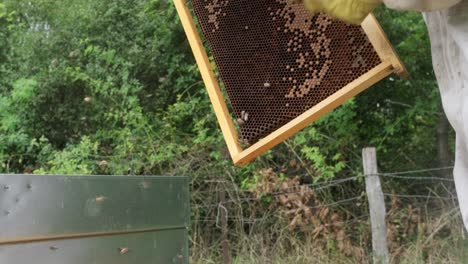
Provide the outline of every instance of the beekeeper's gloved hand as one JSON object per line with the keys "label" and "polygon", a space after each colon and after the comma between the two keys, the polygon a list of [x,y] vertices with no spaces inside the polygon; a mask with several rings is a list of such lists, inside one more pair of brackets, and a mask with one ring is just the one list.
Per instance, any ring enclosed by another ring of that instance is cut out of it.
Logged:
{"label": "beekeeper's gloved hand", "polygon": [[382,0],[303,0],[305,5],[310,11],[315,12],[322,12],[326,13],[331,16],[352,24],[360,24],[367,16],[370,13],[380,4],[382,3]]}

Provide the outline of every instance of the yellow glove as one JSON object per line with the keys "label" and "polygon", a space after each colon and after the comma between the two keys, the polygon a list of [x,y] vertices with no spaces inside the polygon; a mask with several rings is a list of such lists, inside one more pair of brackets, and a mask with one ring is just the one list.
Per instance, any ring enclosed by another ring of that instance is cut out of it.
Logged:
{"label": "yellow glove", "polygon": [[303,0],[305,5],[310,11],[315,12],[323,12],[328,14],[331,16],[352,24],[360,24],[367,16],[367,15],[373,11],[375,7],[382,3],[382,0]]}

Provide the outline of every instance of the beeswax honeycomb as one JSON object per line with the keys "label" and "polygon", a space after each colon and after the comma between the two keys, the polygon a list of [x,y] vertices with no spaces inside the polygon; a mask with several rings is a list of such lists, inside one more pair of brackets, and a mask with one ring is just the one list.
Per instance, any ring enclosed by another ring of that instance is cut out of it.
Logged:
{"label": "beeswax honeycomb", "polygon": [[310,14],[302,4],[297,4],[287,0],[190,0],[199,25],[210,49],[233,111],[233,118],[239,125],[239,142],[248,146],[271,133],[322,101],[382,62],[360,26],[350,25],[334,20],[323,14]]}

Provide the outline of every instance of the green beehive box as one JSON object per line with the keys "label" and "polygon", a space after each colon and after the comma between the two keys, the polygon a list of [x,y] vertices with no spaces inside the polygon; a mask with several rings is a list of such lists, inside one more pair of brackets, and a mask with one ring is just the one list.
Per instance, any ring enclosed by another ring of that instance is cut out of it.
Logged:
{"label": "green beehive box", "polygon": [[72,264],[97,263],[101,264],[138,263],[188,263],[189,188],[189,180],[185,177],[96,176],[50,176],[28,175],[0,175],[0,263],[24,264],[28,263],[61,264]]}

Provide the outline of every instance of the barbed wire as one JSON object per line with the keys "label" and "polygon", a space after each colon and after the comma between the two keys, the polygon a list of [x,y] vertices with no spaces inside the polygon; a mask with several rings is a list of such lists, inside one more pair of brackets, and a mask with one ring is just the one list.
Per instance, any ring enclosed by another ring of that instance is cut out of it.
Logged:
{"label": "barbed wire", "polygon": [[[354,181],[360,178],[364,178],[364,175],[358,175],[356,176],[348,176],[347,178],[343,178],[334,180],[329,180],[321,182],[314,183],[308,184],[302,184],[297,186],[293,186],[286,188],[282,188],[282,190],[284,190],[293,189],[301,186],[312,187],[319,187],[325,185],[327,186],[331,184],[338,184],[347,182]],[[256,190],[243,190],[239,189],[235,192],[242,193],[251,193],[255,191]],[[206,183],[225,183],[225,181],[203,181]],[[201,191],[197,191],[197,193],[211,193],[214,191],[210,190],[205,190]]]}
{"label": "barbed wire", "polygon": [[[384,193],[384,196],[403,198],[427,199],[455,200],[457,196],[447,197],[442,196],[420,195],[395,194],[390,193]],[[237,202],[244,202],[261,201],[262,197],[257,198],[251,197],[253,198],[248,198],[234,199],[228,200],[221,204],[225,205]],[[312,208],[316,208],[326,206],[332,206],[336,204],[340,204],[357,200],[362,198],[365,196],[364,194],[359,196],[334,202],[330,204],[317,206]],[[214,204],[206,205],[196,205],[191,208],[195,209],[202,209],[215,208],[220,204],[218,203]],[[272,196],[277,196],[291,194],[300,193],[300,191],[296,192],[278,193]]]}
{"label": "barbed wire", "polygon": [[[282,191],[280,192],[266,193],[264,197],[250,197],[235,199],[226,200],[223,204],[247,202],[259,201],[266,197],[275,197],[285,195],[295,194],[307,192],[316,192],[324,190],[333,187],[335,187],[347,182],[354,181],[362,177],[366,176],[361,176],[356,176],[337,180],[335,181],[330,181],[328,185],[323,185],[323,183],[316,185],[301,185],[289,187],[284,189],[284,190],[301,188],[299,187],[304,186],[320,186],[309,190]],[[406,176],[387,174],[386,173],[384,177],[403,179],[414,180],[431,180],[446,181],[453,182],[453,179],[448,179],[437,177],[428,177]],[[423,198],[432,199],[439,199],[452,200],[452,197],[447,197],[424,195],[395,194],[388,193],[384,193],[385,196],[392,196],[402,198],[415,198],[419,199]],[[220,204],[216,203],[216,204],[205,205],[201,206],[194,206],[193,209],[212,208],[216,207]],[[351,198],[339,201],[337,203],[344,201],[352,201],[362,197],[363,195]],[[381,174],[375,175],[367,175],[370,176],[380,176]]]}
{"label": "barbed wire", "polygon": [[[318,187],[316,188],[310,189],[310,191],[319,191],[333,187],[335,187],[347,182],[354,181],[360,178],[362,178],[358,176],[354,176],[356,177],[351,177],[329,182],[323,183],[323,185],[308,185],[310,184],[293,186],[286,188],[282,188],[283,191],[279,192],[274,192],[270,194],[274,196],[281,195],[285,195],[290,194],[301,193],[308,190],[287,191],[288,190],[292,190],[297,188],[301,188],[302,186],[309,187]],[[326,185],[324,184],[329,183]]]}
{"label": "barbed wire", "polygon": [[[261,222],[269,220],[268,218],[252,218],[232,217],[227,217],[228,221],[235,222],[252,223]],[[365,218],[369,218],[370,214],[365,214],[360,216],[359,216],[348,220],[336,222],[334,222],[330,224],[325,224],[325,226],[340,225],[342,225],[354,223],[360,221]],[[215,224],[217,220],[217,218],[203,218],[199,219],[196,219],[191,222],[213,222],[213,224]]]}
{"label": "barbed wire", "polygon": [[354,176],[346,178],[336,180],[313,184],[309,184],[287,187],[289,188],[285,188],[282,190],[285,190],[297,188],[302,186],[311,187],[318,187],[314,189],[311,189],[315,191],[337,186],[342,184],[345,183],[358,180],[359,179],[364,177],[362,176]]}
{"label": "barbed wire", "polygon": [[[363,178],[371,176],[380,176],[386,178],[390,178],[407,180],[430,181],[440,181],[453,182],[453,179],[439,177],[417,176],[413,174],[428,172],[440,171],[444,170],[453,169],[453,167],[442,167],[438,168],[434,168],[415,170],[387,173],[380,173],[373,175],[360,175],[334,180],[309,184],[298,185],[284,188],[279,191],[270,193],[266,193],[264,197],[248,197],[228,200],[221,204],[223,206],[231,203],[254,202],[260,201],[266,197],[277,197],[277,196],[294,194],[308,192],[317,192]],[[451,200],[456,199],[456,196],[447,197],[430,195],[406,194],[384,193],[384,196],[411,199],[428,199]],[[358,200],[363,198],[364,194],[362,195],[334,202],[328,204],[309,207],[311,208],[330,207]],[[204,205],[198,205],[191,207],[194,209],[205,209],[218,207],[220,203]],[[219,184],[228,182],[224,181],[210,180],[205,183],[214,183]],[[256,191],[248,190],[235,190],[239,193],[253,193]],[[311,188],[307,190],[302,189],[303,186]],[[214,193],[210,189],[209,193]]]}
{"label": "barbed wire", "polygon": [[[297,186],[292,186],[287,188],[283,188],[281,192],[275,192],[271,194],[286,194],[289,192],[284,192],[284,190],[293,189],[297,188],[301,186],[312,187],[316,187],[327,186],[323,188],[325,188],[337,186],[342,183],[350,182],[353,181],[370,176],[378,176],[390,178],[409,180],[432,181],[440,181],[453,182],[454,180],[449,178],[435,177],[429,176],[425,176],[407,175],[410,174],[414,174],[426,172],[431,172],[444,170],[453,169],[453,167],[442,167],[438,168],[435,168],[416,170],[386,173],[379,173],[375,175],[363,175],[349,176],[346,178],[344,178],[309,184],[304,184]],[[239,189],[235,192],[242,193],[251,193],[255,191],[251,190],[242,190]],[[224,181],[208,180],[204,183],[227,183]],[[197,193],[212,193],[211,189],[204,191],[197,191]],[[318,187],[312,190],[320,190]]]}
{"label": "barbed wire", "polygon": [[[447,197],[447,196],[422,195],[397,194],[392,193],[382,193],[387,197],[393,197],[411,199],[422,199],[457,200],[457,198],[455,195]],[[259,198],[250,198],[234,200],[229,200],[224,203],[219,203],[207,205],[198,205],[191,207],[194,209],[202,209],[215,208],[221,205],[225,205],[231,203],[237,202],[254,201],[258,201],[262,199],[261,197]],[[331,207],[348,203],[350,202],[359,200],[365,197],[365,194],[361,194],[361,195],[354,197],[333,202],[326,204],[315,206],[309,206],[309,208],[314,209],[324,207]]]}
{"label": "barbed wire", "polygon": [[[309,208],[314,209],[324,207],[330,207],[339,205],[351,202],[362,198],[366,195],[362,194],[361,195],[354,197],[337,201],[335,202],[330,203],[316,206],[309,206]],[[258,201],[262,199],[263,198],[246,198],[248,199],[229,200],[224,203],[219,203],[202,206],[196,205],[191,208],[194,209],[201,209],[214,208],[219,206],[220,205],[225,205],[233,202],[242,201]]]}
{"label": "barbed wire", "polygon": [[391,175],[395,175],[412,174],[428,172],[431,172],[445,170],[453,169],[455,167],[451,166],[448,166],[450,167],[444,167],[434,168],[415,170],[405,171],[399,172],[383,173],[379,173],[379,175],[384,175],[386,176]]}
{"label": "barbed wire", "polygon": [[354,201],[362,199],[364,196],[364,194],[362,194],[353,198],[345,199],[330,203],[323,205],[313,206],[308,208],[314,209],[324,207],[330,207],[339,205],[348,203]]}
{"label": "barbed wire", "polygon": [[434,177],[426,176],[407,176],[391,174],[378,174],[376,175],[388,178],[404,179],[409,180],[418,180],[437,181],[441,181],[454,182],[454,180],[449,178]]}
{"label": "barbed wire", "polygon": [[[327,183],[323,183],[313,186],[320,186],[314,189],[306,190],[285,191],[268,193],[264,195],[271,197],[271,196],[275,197],[283,195],[303,193],[308,191],[315,192],[323,190],[340,185],[347,182],[353,181],[360,178],[360,176],[356,176],[337,180],[328,182],[327,181],[328,185],[323,185]],[[251,197],[247,198],[233,199],[227,200],[222,204],[226,204],[240,202],[260,201],[260,200],[265,197]],[[201,206],[193,206],[194,209],[206,208],[210,208],[217,207],[218,203],[216,204],[207,205]],[[313,185],[298,185],[286,188],[282,190],[290,190],[298,188],[305,186],[309,187]],[[249,193],[254,193],[254,191],[249,191]],[[214,193],[211,190],[210,193]]]}
{"label": "barbed wire", "polygon": [[413,199],[431,199],[450,200],[455,200],[457,199],[456,196],[448,197],[428,195],[414,195],[400,194],[384,193],[384,196],[391,197],[406,198]]}
{"label": "barbed wire", "polygon": [[[232,217],[227,217],[228,221],[235,222],[240,222],[251,223],[265,221],[268,219],[264,218],[250,218]],[[204,218],[200,219],[196,219],[192,221],[194,222],[211,222],[215,223],[220,220],[217,218]]]}

